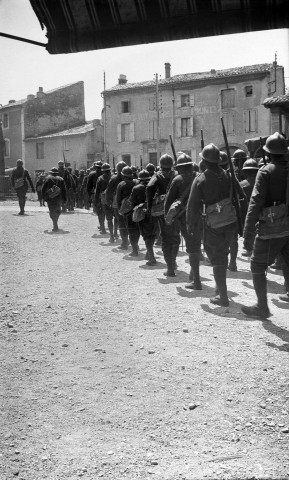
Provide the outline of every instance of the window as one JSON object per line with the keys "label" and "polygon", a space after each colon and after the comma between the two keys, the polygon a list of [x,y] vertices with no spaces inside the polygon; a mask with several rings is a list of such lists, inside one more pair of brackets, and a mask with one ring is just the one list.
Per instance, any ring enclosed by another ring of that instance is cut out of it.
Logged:
{"label": "window", "polygon": [[245,96],[247,97],[251,97],[253,94],[253,86],[251,85],[247,86],[245,88]]}
{"label": "window", "polygon": [[225,130],[226,128],[226,133],[229,135],[234,135],[235,133],[235,116],[234,112],[223,112],[222,114],[224,122]]}
{"label": "window", "polygon": [[257,131],[257,111],[255,110],[248,110],[244,112],[244,118],[245,128],[245,132],[253,132]]}
{"label": "window", "polygon": [[184,94],[186,95],[181,95],[181,107],[189,107],[190,105],[190,95],[188,94]]}
{"label": "window", "polygon": [[182,118],[181,121],[181,136],[184,137],[190,136],[190,118]]}
{"label": "window", "polygon": [[122,157],[122,161],[124,161],[129,167],[131,164],[131,155],[129,154],[123,154]]}
{"label": "window", "polygon": [[121,113],[129,113],[130,111],[130,102],[128,101],[122,101],[121,104]]}
{"label": "window", "polygon": [[157,152],[149,152],[149,163],[151,163],[156,166],[157,166]]}
{"label": "window", "polygon": [[4,154],[5,157],[10,157],[10,141],[9,139],[5,139],[5,143]]}
{"label": "window", "polygon": [[150,121],[149,122],[149,139],[156,139],[156,132],[157,124],[156,120],[152,120]]}
{"label": "window", "polygon": [[3,128],[8,128],[9,126],[9,115],[6,113],[4,113],[3,118]]}
{"label": "window", "polygon": [[235,89],[231,88],[225,90],[221,90],[221,108],[231,108],[235,107]]}
{"label": "window", "polygon": [[44,157],[44,142],[40,142],[42,143],[36,143],[36,158],[39,159],[43,159]]}
{"label": "window", "polygon": [[134,123],[132,122],[133,123],[128,123],[118,124],[117,127],[117,136],[118,142],[123,142],[134,141],[135,137],[134,132]]}

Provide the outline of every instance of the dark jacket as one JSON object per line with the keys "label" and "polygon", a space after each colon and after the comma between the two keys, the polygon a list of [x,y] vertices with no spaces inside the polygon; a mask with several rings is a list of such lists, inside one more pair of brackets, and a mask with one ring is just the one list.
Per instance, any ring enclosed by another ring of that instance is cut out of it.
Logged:
{"label": "dark jacket", "polygon": [[21,166],[18,166],[14,168],[12,172],[11,181],[12,187],[14,188],[15,183],[15,179],[22,178],[24,173],[24,188],[27,192],[29,186],[28,185],[29,182],[32,191],[35,191],[32,180],[30,176],[28,171]]}
{"label": "dark jacket", "polygon": [[140,184],[134,186],[131,193],[130,198],[131,204],[132,202],[133,207],[135,206],[146,202],[146,193],[147,183],[138,183]]}
{"label": "dark jacket", "polygon": [[100,200],[101,193],[105,191],[107,187],[111,176],[110,172],[100,176],[97,180],[96,186],[95,189],[95,204],[97,204],[101,201]]}
{"label": "dark jacket", "polygon": [[101,175],[101,170],[99,169],[95,170],[97,171],[93,171],[89,173],[86,186],[88,195],[91,195],[95,190],[97,180]]}
{"label": "dark jacket", "polygon": [[259,219],[259,216],[263,208],[273,206],[275,201],[277,205],[286,202],[286,193],[287,183],[288,165],[288,161],[272,161],[260,169],[257,174],[255,183],[251,197],[245,222],[244,231],[244,235],[255,232],[255,226]]}
{"label": "dark jacket", "polygon": [[257,176],[253,174],[252,176],[249,176],[245,179],[240,182],[240,184],[246,196],[247,200],[248,204],[249,203],[253,190],[255,183],[256,177]]}
{"label": "dark jacket", "polygon": [[177,172],[171,169],[168,173],[164,171],[160,170],[154,174],[150,180],[147,186],[147,190],[146,190],[148,210],[151,210],[152,203],[154,198],[155,194],[162,195],[166,194],[168,187],[174,178],[177,174]]}
{"label": "dark jacket", "polygon": [[132,179],[126,178],[118,184],[116,192],[116,198],[118,211],[120,209],[123,199],[129,196],[130,196],[131,192],[133,188],[138,182],[136,179]]}
{"label": "dark jacket", "polygon": [[119,183],[123,181],[123,177],[121,173],[117,173],[119,174],[115,174],[111,177],[106,190],[106,199],[107,205],[111,206],[113,202],[113,198],[116,193],[117,187]]}
{"label": "dark jacket", "polygon": [[[58,201],[59,197],[65,202],[66,202],[67,197],[67,193],[64,180],[62,177],[49,174],[46,178],[42,188],[42,195],[43,197],[47,203],[51,202]],[[53,198],[52,199],[47,197],[46,194],[47,190],[51,188],[51,187],[56,184],[61,190],[61,192],[60,196]]]}
{"label": "dark jacket", "polygon": [[192,172],[188,174],[179,174],[173,179],[166,196],[164,208],[165,208],[165,215],[169,209],[173,202],[177,200],[181,200],[183,206],[186,206],[188,201],[189,196],[192,183],[196,176],[196,172]]}

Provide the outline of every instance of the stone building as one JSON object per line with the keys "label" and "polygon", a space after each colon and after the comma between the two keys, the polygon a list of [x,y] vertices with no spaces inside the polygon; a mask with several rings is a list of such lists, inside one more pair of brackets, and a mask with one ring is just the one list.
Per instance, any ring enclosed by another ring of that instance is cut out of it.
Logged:
{"label": "stone building", "polygon": [[265,109],[262,103],[268,96],[284,94],[284,68],[273,61],[273,64],[263,64],[197,73],[177,75],[171,76],[171,64],[165,63],[165,79],[155,80],[129,84],[125,75],[120,75],[118,85],[104,91],[103,95],[104,101],[103,116],[105,149],[110,162],[113,156],[116,161],[122,159],[137,166],[151,162],[156,164],[158,156],[164,153],[171,153],[169,135],[173,139],[176,152],[181,151],[189,153],[194,161],[198,161],[198,154],[201,150],[201,129],[203,132],[205,144],[211,142],[223,149],[224,145],[220,117],[223,117],[226,128],[230,150],[233,151],[238,148],[245,148],[245,139],[270,133],[271,129],[270,111]]}
{"label": "stone building", "polygon": [[99,120],[94,120],[81,125],[65,130],[59,132],[25,138],[26,168],[31,172],[37,173],[43,171],[49,171],[53,166],[57,166],[57,162],[65,160],[72,168],[85,169],[92,164],[94,160],[101,156],[103,149],[103,128]]}
{"label": "stone building", "polygon": [[14,167],[17,159],[22,158],[26,167],[32,175],[36,174],[41,171],[47,171],[65,157],[67,162],[74,168],[87,168],[103,151],[103,129],[100,120],[85,122],[84,91],[84,82],[80,81],[45,92],[41,86],[35,96],[30,93],[27,98],[19,101],[10,100],[8,105],[0,107],[0,120],[2,120],[5,143],[5,160],[6,168]]}

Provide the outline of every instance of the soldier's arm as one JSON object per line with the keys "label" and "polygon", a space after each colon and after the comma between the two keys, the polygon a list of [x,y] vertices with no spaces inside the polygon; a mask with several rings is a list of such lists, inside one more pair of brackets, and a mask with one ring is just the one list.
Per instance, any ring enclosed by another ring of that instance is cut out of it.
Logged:
{"label": "soldier's arm", "polygon": [[100,195],[102,190],[102,179],[100,178],[98,178],[96,183],[95,194],[94,198],[95,200],[95,204],[98,204],[100,199]]}
{"label": "soldier's arm", "polygon": [[151,209],[153,199],[157,190],[158,182],[158,178],[155,173],[150,180],[147,186],[146,191],[147,207],[149,212]]}
{"label": "soldier's arm", "polygon": [[267,185],[267,172],[260,170],[257,174],[255,183],[249,204],[244,227],[244,239],[247,234],[250,235],[255,232],[255,227],[262,209],[265,205],[267,193],[268,186]]}
{"label": "soldier's arm", "polygon": [[31,178],[28,171],[27,170],[23,171],[25,172],[25,175],[30,185],[32,192],[36,193],[35,192],[35,189]]}
{"label": "soldier's arm", "polygon": [[115,183],[115,179],[113,178],[111,178],[107,186],[106,191],[106,199],[107,205],[111,206],[113,201],[114,191]]}
{"label": "soldier's arm", "polygon": [[188,232],[193,233],[195,228],[198,227],[199,223],[200,215],[202,204],[199,181],[197,176],[193,182],[188,200],[186,211],[186,220]]}
{"label": "soldier's arm", "polygon": [[179,186],[179,180],[175,178],[174,178],[170,186],[165,198],[164,209],[166,215],[170,207],[174,201],[180,198],[180,194],[178,186]]}
{"label": "soldier's arm", "polygon": [[120,209],[121,205],[121,187],[122,182],[120,182],[117,187],[116,194],[116,201],[118,210]]}
{"label": "soldier's arm", "polygon": [[92,174],[89,174],[87,179],[87,183],[86,186],[88,195],[91,195],[93,188],[93,178]]}
{"label": "soldier's arm", "polygon": [[60,184],[62,198],[65,203],[67,199],[67,192],[64,180],[62,180]]}

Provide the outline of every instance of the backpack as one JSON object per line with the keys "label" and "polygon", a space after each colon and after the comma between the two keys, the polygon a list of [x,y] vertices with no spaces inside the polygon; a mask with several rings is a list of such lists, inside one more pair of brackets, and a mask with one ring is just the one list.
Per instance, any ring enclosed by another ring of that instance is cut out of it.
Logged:
{"label": "backpack", "polygon": [[55,198],[60,195],[61,191],[60,187],[57,185],[57,181],[56,179],[56,183],[50,188],[46,191],[46,197],[47,195],[48,199],[52,199]]}

